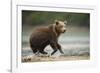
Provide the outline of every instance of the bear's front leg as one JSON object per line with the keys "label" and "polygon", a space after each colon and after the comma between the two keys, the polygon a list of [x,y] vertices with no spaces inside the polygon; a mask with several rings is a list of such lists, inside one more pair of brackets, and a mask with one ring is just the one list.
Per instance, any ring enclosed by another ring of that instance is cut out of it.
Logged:
{"label": "bear's front leg", "polygon": [[57,43],[57,46],[60,52],[60,53],[64,54],[64,53],[61,48],[60,44]]}
{"label": "bear's front leg", "polygon": [[51,43],[50,44],[50,45],[54,51],[50,54],[52,55],[58,50],[57,47],[57,43],[53,42]]}

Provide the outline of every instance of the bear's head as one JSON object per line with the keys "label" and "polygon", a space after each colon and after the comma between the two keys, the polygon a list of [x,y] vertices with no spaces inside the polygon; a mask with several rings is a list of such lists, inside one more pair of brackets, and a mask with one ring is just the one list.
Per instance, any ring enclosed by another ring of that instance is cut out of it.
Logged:
{"label": "bear's head", "polygon": [[60,34],[65,32],[66,31],[66,27],[67,21],[63,21],[55,20],[55,32]]}

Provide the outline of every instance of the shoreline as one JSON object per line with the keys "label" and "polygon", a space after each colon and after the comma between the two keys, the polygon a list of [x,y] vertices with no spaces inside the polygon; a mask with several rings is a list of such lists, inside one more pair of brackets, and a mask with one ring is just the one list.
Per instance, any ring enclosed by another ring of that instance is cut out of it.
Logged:
{"label": "shoreline", "polygon": [[23,63],[32,62],[48,62],[53,61],[51,62],[58,61],[70,61],[83,60],[89,60],[90,58],[90,56],[89,55],[77,56],[62,56],[56,57],[50,56],[52,57],[48,56],[31,56],[33,55],[30,56],[22,57],[22,61]]}

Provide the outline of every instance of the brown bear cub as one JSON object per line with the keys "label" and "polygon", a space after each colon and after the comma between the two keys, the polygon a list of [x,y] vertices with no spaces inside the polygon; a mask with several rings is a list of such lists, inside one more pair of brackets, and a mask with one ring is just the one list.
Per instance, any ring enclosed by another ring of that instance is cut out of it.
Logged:
{"label": "brown bear cub", "polygon": [[55,23],[46,27],[39,27],[35,29],[30,37],[30,46],[34,54],[35,53],[36,55],[37,51],[39,53],[46,54],[48,53],[44,51],[45,47],[48,45],[50,45],[52,47],[53,51],[51,54],[52,56],[58,49],[63,55],[63,52],[61,48],[60,44],[58,44],[58,37],[62,34],[60,33],[64,33],[66,31],[65,24],[66,23],[68,22],[62,21],[55,20],[57,21],[53,22]]}

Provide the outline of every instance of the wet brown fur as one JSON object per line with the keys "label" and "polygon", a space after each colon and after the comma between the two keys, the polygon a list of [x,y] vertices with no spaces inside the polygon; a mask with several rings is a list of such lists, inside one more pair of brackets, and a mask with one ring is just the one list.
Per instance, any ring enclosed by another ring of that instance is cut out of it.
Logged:
{"label": "wet brown fur", "polygon": [[55,24],[51,24],[53,25],[50,25],[46,27],[39,27],[34,30],[30,38],[30,46],[33,52],[34,53],[38,52],[43,54],[47,54],[48,53],[44,51],[45,47],[48,45],[50,45],[52,47],[53,51],[51,54],[52,56],[58,49],[62,54],[63,52],[61,48],[60,44],[58,44],[58,37],[59,37],[61,33],[59,29],[59,27],[57,30],[57,25]]}

